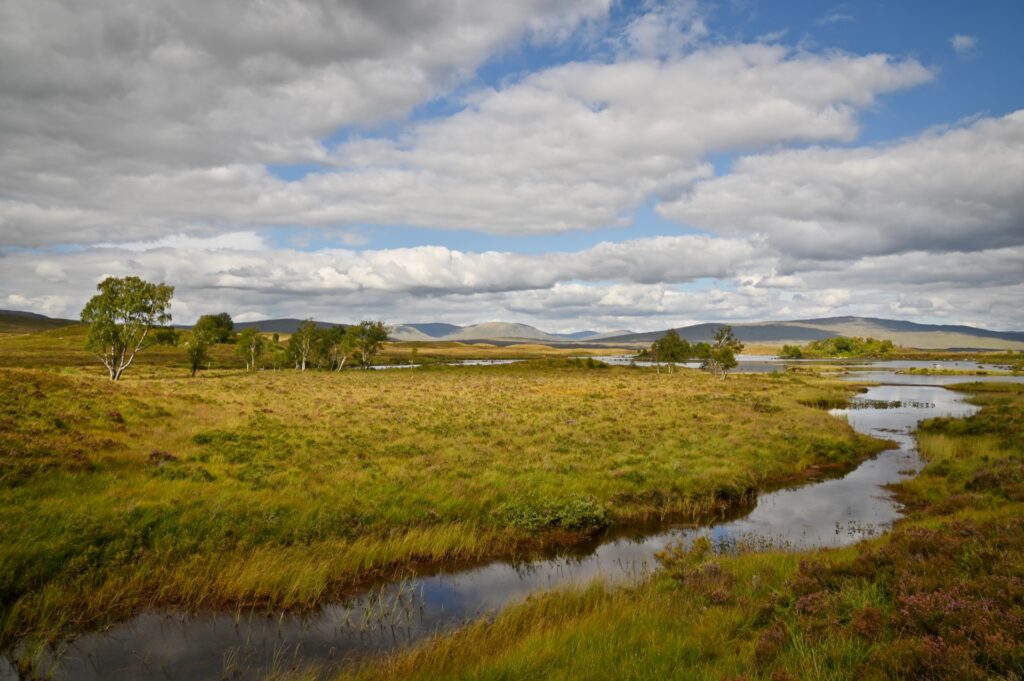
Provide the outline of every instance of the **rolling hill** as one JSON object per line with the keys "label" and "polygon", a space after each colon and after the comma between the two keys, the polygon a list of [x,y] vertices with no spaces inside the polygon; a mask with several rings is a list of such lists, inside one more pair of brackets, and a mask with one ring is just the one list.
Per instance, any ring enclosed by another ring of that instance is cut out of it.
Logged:
{"label": "rolling hill", "polygon": [[[732,324],[735,333],[743,342],[780,345],[785,343],[804,344],[810,341],[839,336],[871,337],[891,341],[898,345],[919,349],[1024,350],[1024,332],[1003,332],[958,325],[935,325],[867,317],[834,317],[788,321]],[[710,341],[721,323],[704,323],[675,329],[681,336],[691,342]],[[663,335],[665,331],[619,335],[602,341],[616,343],[650,343]]]}
{"label": "rolling hill", "polygon": [[[261,320],[250,322],[235,322],[234,327],[235,331],[241,331],[250,328],[255,328],[264,333],[282,333],[289,334],[293,333],[304,320],[291,318],[280,318],[278,319]],[[337,326],[345,326],[347,325],[328,322],[316,321],[317,328],[331,328]]]}
{"label": "rolling hill", "polygon": [[503,322],[487,322],[465,326],[459,326],[443,323],[414,323],[396,325],[392,330],[392,337],[397,340],[416,341],[444,340],[465,342],[491,340],[512,340],[517,339],[555,343],[589,341],[596,341],[609,336],[617,336],[631,333],[628,329],[609,332],[581,331],[566,333],[548,333],[527,324]]}
{"label": "rolling hill", "polygon": [[[879,318],[846,316],[812,319],[732,324],[735,334],[745,343],[767,345],[798,344],[839,336],[857,336],[891,340],[898,345],[911,348],[943,350],[1024,350],[1024,332],[990,330],[960,325],[937,325]],[[463,326],[440,322],[399,324],[392,327],[391,339],[400,341],[477,343],[482,342],[529,342],[574,347],[648,344],[661,337],[667,330],[637,333],[627,331],[599,332],[548,333],[527,324],[495,321]],[[30,312],[0,310],[0,334],[29,333],[60,328],[79,323],[74,320],[53,318]],[[246,322],[235,322],[235,329],[257,328],[266,333],[292,334],[303,320],[296,318],[279,318]],[[721,323],[703,323],[675,328],[681,336],[691,342],[710,341]],[[318,320],[317,327],[326,328],[346,325]]]}
{"label": "rolling hill", "polygon": [[30,312],[7,310],[0,310],[0,334],[33,333],[67,326],[80,323],[76,320],[53,318]]}

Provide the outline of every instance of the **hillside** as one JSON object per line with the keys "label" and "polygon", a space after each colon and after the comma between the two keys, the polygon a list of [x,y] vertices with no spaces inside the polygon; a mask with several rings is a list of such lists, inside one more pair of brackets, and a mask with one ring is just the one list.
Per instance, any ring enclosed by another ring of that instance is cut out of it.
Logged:
{"label": "hillside", "polygon": [[[291,318],[281,318],[277,319],[261,320],[250,322],[235,322],[234,327],[236,331],[240,331],[250,328],[255,328],[264,333],[281,333],[290,334],[295,332],[299,325],[306,320]],[[318,328],[331,328],[337,326],[344,326],[346,325],[336,323],[317,321],[316,323]]]}
{"label": "hillside", "polygon": [[[958,325],[934,325],[886,319],[854,317],[834,317],[788,321],[732,324],[735,333],[743,342],[765,344],[803,344],[811,341],[840,336],[872,337],[883,340],[890,340],[900,346],[923,349],[1024,350],[1024,332],[1003,332]],[[710,341],[715,331],[723,323],[705,323],[676,328],[680,336],[691,342]],[[636,343],[650,343],[663,335],[666,331],[658,331],[605,338],[603,342]]]}
{"label": "hillside", "polygon": [[[800,344],[841,336],[871,337],[891,341],[899,346],[929,350],[1024,350],[1024,332],[1004,332],[959,325],[936,325],[878,318],[845,316],[824,318],[732,324],[735,333],[744,343],[764,345]],[[391,338],[398,341],[479,343],[490,342],[501,344],[526,341],[569,347],[593,347],[648,344],[661,337],[666,330],[637,333],[627,331],[597,332],[549,333],[527,324],[495,321],[463,326],[439,322],[398,324],[392,327]],[[30,312],[0,310],[0,334],[29,333],[61,328],[78,322],[72,320],[51,318]],[[273,319],[234,323],[237,331],[255,327],[266,333],[292,334],[303,320],[296,318]],[[678,334],[692,343],[712,340],[716,329],[727,321],[676,327]],[[345,324],[317,321],[318,328],[328,328]]]}
{"label": "hillside", "polygon": [[0,334],[32,333],[42,331],[59,328],[79,323],[77,320],[51,318],[44,315],[28,312],[8,310],[0,310]]}
{"label": "hillside", "polygon": [[608,332],[600,332],[589,330],[566,333],[549,333],[526,324],[502,322],[488,322],[466,326],[460,326],[443,323],[412,323],[396,325],[392,330],[392,338],[405,341],[428,341],[433,340],[464,341],[498,340],[521,339],[557,343],[601,340],[608,337],[632,333],[627,330],[619,330]]}

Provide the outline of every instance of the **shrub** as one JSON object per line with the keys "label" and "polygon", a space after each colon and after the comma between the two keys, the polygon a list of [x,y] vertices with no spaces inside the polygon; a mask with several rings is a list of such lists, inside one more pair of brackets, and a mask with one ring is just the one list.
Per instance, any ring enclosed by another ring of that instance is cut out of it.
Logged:
{"label": "shrub", "polygon": [[565,500],[547,501],[532,499],[525,499],[505,505],[502,509],[501,516],[507,525],[532,532],[557,529],[591,533],[607,527],[610,521],[604,508],[594,500],[586,497],[573,497]]}

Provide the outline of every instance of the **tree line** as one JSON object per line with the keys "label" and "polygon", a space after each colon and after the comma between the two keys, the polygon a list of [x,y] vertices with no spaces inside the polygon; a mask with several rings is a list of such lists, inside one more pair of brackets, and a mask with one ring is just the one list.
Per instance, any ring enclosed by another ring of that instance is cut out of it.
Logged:
{"label": "tree line", "polygon": [[155,284],[133,276],[123,278],[108,277],[97,286],[98,291],[82,309],[81,320],[90,326],[85,346],[103,363],[112,381],[119,380],[141,350],[154,345],[183,345],[192,377],[211,362],[210,348],[217,344],[235,344],[235,355],[244,361],[247,371],[254,371],[270,364],[275,367],[291,364],[298,370],[315,369],[340,370],[347,366],[369,367],[390,333],[383,321],[365,320],[355,325],[320,328],[311,318],[302,322],[284,345],[276,332],[270,339],[253,327],[236,334],[233,321],[228,313],[201,316],[186,336],[169,325],[171,321],[170,304],[175,287],[163,283]]}
{"label": "tree line", "polygon": [[813,341],[802,347],[794,345],[784,345],[779,356],[786,359],[839,358],[875,358],[888,356],[897,350],[892,340],[880,340],[869,337],[865,338],[841,336]]}
{"label": "tree line", "polygon": [[675,329],[670,329],[660,338],[653,342],[650,348],[642,349],[637,355],[637,359],[654,362],[660,368],[661,363],[673,364],[700,360],[702,369],[724,376],[726,371],[739,365],[735,355],[741,352],[744,346],[735,335],[730,325],[723,325],[716,330],[713,343],[701,342],[692,344],[680,336]]}
{"label": "tree line", "polygon": [[247,328],[239,333],[234,333],[231,318],[226,312],[215,315],[205,315],[197,320],[190,337],[185,343],[192,375],[210,361],[209,348],[216,343],[231,343],[235,345],[235,355],[245,363],[247,371],[254,371],[269,365],[275,368],[290,364],[300,371],[310,369],[339,371],[346,366],[369,367],[390,333],[383,321],[365,320],[355,325],[320,327],[312,318],[301,322],[286,344],[282,344],[277,333],[268,338],[256,328]]}
{"label": "tree line", "polygon": [[[337,371],[349,366],[369,367],[390,333],[383,321],[365,320],[356,325],[320,328],[311,318],[301,322],[284,346],[276,332],[270,340],[253,327],[236,334],[231,316],[226,313],[200,316],[183,343],[192,377],[211,362],[210,347],[222,343],[235,343],[235,355],[245,362],[247,372],[265,367],[267,359],[276,368],[288,362],[301,371],[311,368]],[[171,321],[170,304],[175,288],[164,283],[155,284],[130,275],[124,278],[108,277],[97,286],[98,293],[89,300],[81,314],[82,321],[90,325],[86,345],[107,368],[111,380],[116,381],[131,365],[138,352],[154,344],[179,345],[182,334],[168,325]],[[637,355],[637,359],[652,360],[660,368],[661,364],[700,360],[704,369],[721,375],[738,364],[735,355],[744,348],[729,325],[717,328],[713,343],[690,343],[671,330]]]}

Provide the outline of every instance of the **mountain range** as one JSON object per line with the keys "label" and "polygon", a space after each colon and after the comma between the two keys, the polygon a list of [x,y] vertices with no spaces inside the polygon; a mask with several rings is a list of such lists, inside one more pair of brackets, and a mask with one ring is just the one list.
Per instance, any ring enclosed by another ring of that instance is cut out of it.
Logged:
{"label": "mountain range", "polygon": [[[847,316],[812,319],[732,324],[735,334],[742,342],[777,345],[789,343],[804,344],[810,341],[840,336],[871,337],[891,341],[900,346],[923,349],[1024,350],[1024,332],[1002,332],[961,325],[938,325],[877,318]],[[711,341],[720,323],[705,323],[677,328],[679,335],[691,342]],[[603,340],[607,343],[650,343],[663,335],[665,331],[610,336]]]}
{"label": "mountain range", "polygon": [[[1024,332],[1002,332],[960,325],[938,325],[877,318],[848,316],[811,319],[732,324],[735,334],[743,343],[768,345],[797,344],[838,336],[857,336],[891,340],[898,345],[920,349],[1024,350]],[[526,342],[569,345],[620,346],[646,345],[661,337],[667,330],[637,333],[626,330],[608,332],[584,331],[569,333],[549,333],[523,323],[491,322],[462,326],[439,322],[429,323],[406,323],[392,326],[392,340],[430,342],[442,341],[471,343],[484,342]],[[51,329],[78,323],[74,320],[53,318],[31,312],[0,310],[0,333],[26,333]],[[292,333],[302,321],[296,317],[234,323],[237,331],[252,327],[268,333]],[[691,342],[710,341],[721,323],[704,323],[675,328],[680,336]],[[322,328],[342,325],[318,320],[317,325]]]}
{"label": "mountain range", "polygon": [[391,335],[395,340],[412,341],[473,341],[519,339],[548,342],[583,341],[596,341],[612,336],[629,335],[631,331],[623,330],[606,333],[591,331],[581,331],[570,333],[547,333],[527,324],[502,322],[487,322],[465,326],[438,323],[419,323],[401,324],[393,327]]}
{"label": "mountain range", "polygon": [[[857,336],[891,340],[898,345],[920,349],[1024,350],[1024,332],[1002,332],[961,325],[936,325],[878,318],[845,316],[824,318],[732,324],[735,333],[744,343],[769,345],[798,344],[839,336]],[[608,332],[582,331],[567,333],[549,333],[527,324],[495,321],[463,326],[440,322],[396,324],[392,328],[392,340],[428,342],[442,341],[471,343],[482,342],[528,342],[552,344],[590,344],[602,346],[648,344],[661,337],[668,329],[638,333],[625,330]],[[675,328],[679,335],[691,342],[711,341],[720,323],[703,323]],[[267,332],[291,333],[301,321],[297,319],[276,319],[253,322],[236,323],[236,328],[256,327]],[[328,322],[318,322],[322,326],[336,325]]]}

